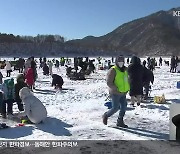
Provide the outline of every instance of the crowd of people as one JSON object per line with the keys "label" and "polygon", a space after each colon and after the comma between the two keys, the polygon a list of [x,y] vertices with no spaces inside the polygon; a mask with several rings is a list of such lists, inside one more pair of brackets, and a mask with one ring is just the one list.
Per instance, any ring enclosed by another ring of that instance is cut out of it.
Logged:
{"label": "crowd of people", "polygon": [[85,75],[89,75],[93,72],[95,71],[95,67],[93,63],[96,60],[92,59],[94,60],[89,60],[88,56],[87,58],[86,56],[85,61],[83,61],[83,57],[75,57],[74,60],[74,67],[68,66],[66,64],[67,69],[66,67],[66,74],[70,79],[75,80],[85,80]]}
{"label": "crowd of people", "polygon": [[[36,98],[33,94],[33,90],[35,89],[35,83],[38,77],[37,66],[38,61],[33,57],[29,57],[26,61],[22,58],[19,59],[13,69],[10,61],[5,61],[5,69],[7,73],[6,80],[5,78],[3,82],[3,76],[0,71],[0,94],[1,98],[0,103],[0,112],[2,118],[10,118],[16,116],[18,116],[28,120],[30,122],[34,123],[38,123],[42,121],[47,115],[46,110],[41,101]],[[62,90],[62,85],[63,87],[64,82],[63,78],[57,74],[53,74],[53,66],[57,67],[57,72],[59,72],[59,67],[66,65],[66,71],[67,76],[71,79],[75,76],[75,80],[79,80],[83,79],[79,77],[83,76],[88,75],[95,70],[94,63],[93,65],[94,60],[89,60],[88,56],[84,62],[82,57],[74,57],[74,68],[70,66],[71,62],[71,59],[66,59],[62,56],[59,61],[58,59],[47,60],[46,57],[42,58],[40,56],[39,61],[39,70],[42,70],[44,76],[52,76],[52,82],[51,86],[57,89]],[[11,76],[11,72],[12,72],[18,69],[19,73],[16,78],[16,83]],[[13,105],[15,101],[18,107],[19,113],[18,115],[14,114],[13,109]],[[43,112],[38,112],[37,109],[38,109]]]}
{"label": "crowd of people", "polygon": [[179,69],[180,65],[180,58],[179,60],[178,56],[172,56],[171,59],[171,63],[170,72],[174,73],[179,72],[180,72],[180,67]]}
{"label": "crowd of people", "polygon": [[[109,88],[109,92],[112,99],[112,108],[103,115],[103,123],[107,125],[108,118],[119,110],[119,106],[121,106],[117,122],[117,126],[124,127],[129,127],[125,125],[123,119],[126,111],[127,105],[126,96],[128,92],[131,99],[131,105],[135,106],[136,101],[138,106],[141,104],[142,99],[148,99],[149,94],[151,87],[150,85],[154,83],[154,76],[153,71],[156,69],[154,68],[162,66],[163,60],[161,56],[159,59],[159,66],[158,65],[156,59],[149,57],[141,63],[140,57],[134,56],[131,59],[127,57],[127,63],[128,67],[125,66],[125,58],[122,56],[120,56],[115,59],[115,65],[113,66],[110,60],[105,60],[103,64],[104,65],[103,69],[107,69],[108,70],[107,77],[107,85]],[[23,117],[28,116],[31,122],[36,123],[42,121],[47,115],[43,106],[42,102],[36,98],[33,94],[33,89],[35,89],[35,83],[38,77],[37,66],[37,60],[33,57],[29,57],[26,61],[23,58],[19,58],[18,62],[16,67],[19,69],[19,73],[16,78],[16,84],[13,78],[11,78],[12,67],[11,66],[11,62],[5,61],[6,66],[5,67],[7,74],[7,79],[2,80],[3,76],[0,71],[0,94],[1,98],[0,111],[3,118],[9,117],[13,116],[13,103],[16,102],[20,112],[19,116]],[[82,57],[75,57],[74,59],[73,68],[72,66],[71,59],[61,57],[60,60],[47,60],[45,56],[44,58],[39,58],[39,69],[43,71],[43,75],[52,77],[52,82],[51,86],[61,90],[64,83],[63,78],[57,74],[53,74],[53,66],[59,71],[60,66],[66,66],[66,74],[70,79],[77,80],[85,80],[85,75],[90,75],[93,71],[94,73],[96,68],[94,64],[95,59],[91,60],[87,57],[85,57],[85,61]],[[30,116],[30,112],[35,112],[29,109],[33,100],[36,100],[43,111],[41,120],[34,119],[34,113]],[[178,72],[179,61],[178,57],[173,56],[171,59],[170,68],[170,72]],[[100,57],[97,58],[99,65],[101,65],[102,62]],[[26,95],[31,97],[34,99],[25,99]],[[102,69],[100,66],[98,69]],[[28,101],[26,104],[24,101]],[[22,103],[22,99],[24,103]]]}
{"label": "crowd of people", "polygon": [[[33,95],[33,89],[35,89],[35,83],[38,77],[37,68],[37,61],[33,58],[35,57],[30,57],[25,61],[24,59],[20,58],[17,62],[16,69],[18,66],[19,72],[19,73],[16,78],[16,82],[15,83],[14,78],[11,77],[12,68],[11,63],[10,61],[5,61],[6,66],[5,67],[7,74],[7,75],[3,82],[3,76],[1,72],[0,73],[0,109],[1,117],[4,118],[11,118],[15,116],[18,116],[21,120],[21,118],[25,119],[30,123],[39,123],[44,120],[47,116],[47,112],[44,106],[40,100]],[[40,67],[42,67],[43,73],[45,75],[51,75],[52,79],[52,83],[51,86],[54,86],[56,90],[57,89],[62,89],[62,86],[64,82],[61,76],[56,74],[53,74],[52,70],[53,64],[53,62],[49,60],[48,63],[48,67],[46,62],[46,58],[43,58],[43,61],[40,57]],[[13,112],[13,106],[14,102],[16,102],[18,107],[19,112],[18,114]],[[61,66],[63,66],[64,60],[65,59],[61,58]]]}

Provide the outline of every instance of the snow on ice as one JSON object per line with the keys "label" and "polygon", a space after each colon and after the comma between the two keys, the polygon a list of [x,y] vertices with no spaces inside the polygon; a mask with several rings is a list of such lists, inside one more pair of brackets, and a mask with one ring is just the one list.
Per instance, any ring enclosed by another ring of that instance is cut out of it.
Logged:
{"label": "snow on ice", "polygon": [[[125,116],[125,123],[131,128],[124,130],[115,129],[109,126],[115,126],[118,114],[118,112],[108,119],[108,127],[102,124],[102,115],[108,109],[104,105],[106,99],[108,95],[108,89],[106,83],[106,78],[107,70],[95,70],[97,71],[86,78],[88,79],[81,81],[73,81],[67,78],[65,68],[64,66],[58,70],[53,66],[53,72],[63,76],[64,82],[62,93],[57,91],[51,86],[51,76],[44,76],[41,69],[38,68],[38,78],[35,84],[36,88],[34,91],[34,95],[40,99],[46,107],[48,112],[48,117],[43,124],[31,125],[0,130],[0,140],[10,139],[27,140],[52,140],[93,140],[169,140],[169,108],[171,103],[180,103],[180,90],[176,88],[177,81],[180,81],[180,73],[169,73],[169,66],[163,65],[163,66],[154,70],[155,79],[153,86],[152,87],[151,97],[165,95],[168,104],[155,104],[152,102],[142,103],[142,107],[137,107],[133,108],[128,105],[128,109]],[[16,78],[18,71],[12,71],[12,77]],[[18,112],[16,104],[14,104],[14,112]],[[5,70],[1,70],[4,76],[6,76]],[[128,103],[130,104],[129,95],[127,95]]]}

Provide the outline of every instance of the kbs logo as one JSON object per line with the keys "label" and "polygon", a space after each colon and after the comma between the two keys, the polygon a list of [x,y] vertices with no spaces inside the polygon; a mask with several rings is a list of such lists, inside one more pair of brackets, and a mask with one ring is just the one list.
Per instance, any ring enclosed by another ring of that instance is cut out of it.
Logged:
{"label": "kbs logo", "polygon": [[180,17],[180,11],[173,11],[173,16],[176,16]]}

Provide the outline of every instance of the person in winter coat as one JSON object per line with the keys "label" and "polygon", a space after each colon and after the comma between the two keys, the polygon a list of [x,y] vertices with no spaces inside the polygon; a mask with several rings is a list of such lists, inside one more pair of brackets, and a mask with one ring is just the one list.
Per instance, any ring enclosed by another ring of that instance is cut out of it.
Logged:
{"label": "person in winter coat", "polygon": [[159,66],[162,66],[162,62],[163,60],[161,56],[159,59]]}
{"label": "person in winter coat", "polygon": [[58,72],[59,70],[59,62],[60,61],[56,60],[55,66],[57,69]]}
{"label": "person in winter coat", "polygon": [[52,71],[53,64],[52,61],[49,61],[48,65],[49,67],[49,72],[51,76],[53,74]]}
{"label": "person in winter coat", "polygon": [[56,74],[53,74],[52,77],[52,86],[55,86],[55,89],[62,89],[62,85],[64,84],[63,78],[60,76]]}
{"label": "person in winter coat", "polygon": [[153,72],[145,67],[144,66],[144,71],[143,82],[143,86],[145,90],[144,100],[145,99],[149,98],[148,97],[149,90],[150,86],[150,81],[152,85],[154,81],[154,77]]}
{"label": "person in winter coat", "polygon": [[132,62],[133,63],[129,65],[128,70],[129,79],[130,87],[130,91],[129,93],[131,97],[131,105],[135,106],[134,105],[135,103],[135,99],[137,99],[137,105],[140,105],[141,99],[142,94],[143,96],[143,82],[144,70],[143,66],[142,66],[139,58],[135,56],[133,56],[131,60]]}
{"label": "person in winter coat", "polygon": [[39,58],[39,62],[41,65],[42,61],[42,57]]}
{"label": "person in winter coat", "polygon": [[24,66],[25,66],[24,70],[24,74],[26,74],[29,67],[30,69],[31,65],[31,60],[32,59],[28,58],[25,63]]}
{"label": "person in winter coat", "polygon": [[[3,114],[3,107],[5,106],[4,102],[5,104],[4,99],[4,92],[2,90],[2,85],[0,83],[0,111],[2,118],[6,118],[6,113],[4,112]],[[6,109],[6,108],[5,107],[5,109]]]}
{"label": "person in winter coat", "polygon": [[19,73],[23,73],[24,63],[25,65],[25,60],[23,58],[19,58],[18,63],[17,61],[18,70],[19,68]]}
{"label": "person in winter coat", "polygon": [[46,63],[44,63],[43,70],[43,74],[45,75],[49,75],[49,68]]}
{"label": "person in winter coat", "polygon": [[176,114],[178,115],[175,115],[172,119],[173,124],[176,126],[176,140],[180,141],[180,114]]}
{"label": "person in winter coat", "polygon": [[144,60],[143,63],[143,67],[146,67],[146,60]]}
{"label": "person in winter coat", "polygon": [[63,56],[62,58],[61,56],[60,61],[61,66],[64,66],[65,62],[65,60]]}
{"label": "person in winter coat", "polygon": [[47,116],[47,111],[45,107],[41,101],[36,97],[33,94],[30,90],[29,88],[25,87],[21,89],[19,93],[20,98],[21,98],[24,103],[25,107],[25,111],[21,112],[16,116],[20,117],[24,117],[27,116],[30,121],[35,124],[37,124],[43,122],[43,120],[45,120]]}
{"label": "person in winter coat", "polygon": [[25,81],[27,85],[28,85],[31,90],[33,89],[34,81],[34,76],[33,69],[32,68],[28,68],[26,73],[25,76]]}
{"label": "person in winter coat", "polygon": [[1,72],[0,73],[0,84],[4,83],[3,82],[2,80],[3,76]]}
{"label": "person in winter coat", "polygon": [[5,68],[7,73],[7,76],[5,77],[10,77],[12,71],[10,62],[8,61],[6,61],[5,64],[6,64]]}
{"label": "person in winter coat", "polygon": [[127,59],[127,63],[129,66],[130,59],[129,61],[129,56]]}
{"label": "person in winter coat", "polygon": [[4,98],[4,102],[2,108],[2,113],[4,116],[5,118],[6,116],[6,105],[7,103],[7,108],[8,116],[11,116],[13,113],[13,104],[15,96],[14,97],[15,92],[14,89],[14,79],[13,78],[5,80],[3,84],[2,85],[2,89]]}
{"label": "person in winter coat", "polygon": [[177,71],[177,67],[179,62],[179,59],[177,55],[175,58],[175,73]]}
{"label": "person in winter coat", "polygon": [[172,56],[171,59],[171,65],[170,72],[174,73],[175,71],[176,63],[175,56]]}
{"label": "person in winter coat", "polygon": [[116,58],[115,63],[116,65],[110,68],[107,75],[107,87],[108,85],[110,95],[112,99],[112,108],[103,114],[103,122],[106,126],[107,124],[108,117],[112,116],[115,113],[119,110],[120,110],[116,125],[120,127],[128,127],[128,126],[124,124],[124,120],[123,119],[126,111],[127,105],[126,95],[130,88],[129,86],[128,79],[128,74],[125,66],[124,65],[124,57],[122,56],[120,56]]}
{"label": "person in winter coat", "polygon": [[148,64],[149,64],[148,67],[151,71],[154,71],[155,69],[155,60],[152,58],[151,58]]}
{"label": "person in winter coat", "polygon": [[15,85],[15,100],[17,103],[19,111],[23,111],[24,109],[22,102],[22,101],[19,96],[19,91],[24,87],[28,87],[28,86],[25,82],[25,78],[23,74],[19,74],[17,77],[17,83]]}
{"label": "person in winter coat", "polygon": [[94,60],[90,60],[89,63],[89,68],[90,72],[93,72],[94,74],[95,68],[94,63],[93,65]]}
{"label": "person in winter coat", "polygon": [[37,77],[37,68],[36,70],[37,66],[36,63],[33,56],[32,58],[31,56],[31,67],[33,70],[33,75],[34,83],[36,81]]}
{"label": "person in winter coat", "polygon": [[177,73],[180,73],[180,61],[178,64],[177,62],[177,68],[176,66]]}

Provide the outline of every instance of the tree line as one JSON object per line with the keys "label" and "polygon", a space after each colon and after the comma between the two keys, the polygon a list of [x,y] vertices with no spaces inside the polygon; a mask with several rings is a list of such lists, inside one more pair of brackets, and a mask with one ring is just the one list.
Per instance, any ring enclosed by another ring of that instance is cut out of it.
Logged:
{"label": "tree line", "polygon": [[0,33],[0,43],[48,43],[46,42],[53,43],[63,43],[65,42],[65,38],[63,36],[57,35],[39,35],[39,34],[36,36],[35,37],[31,36],[22,36],[18,35],[16,36],[12,34]]}

